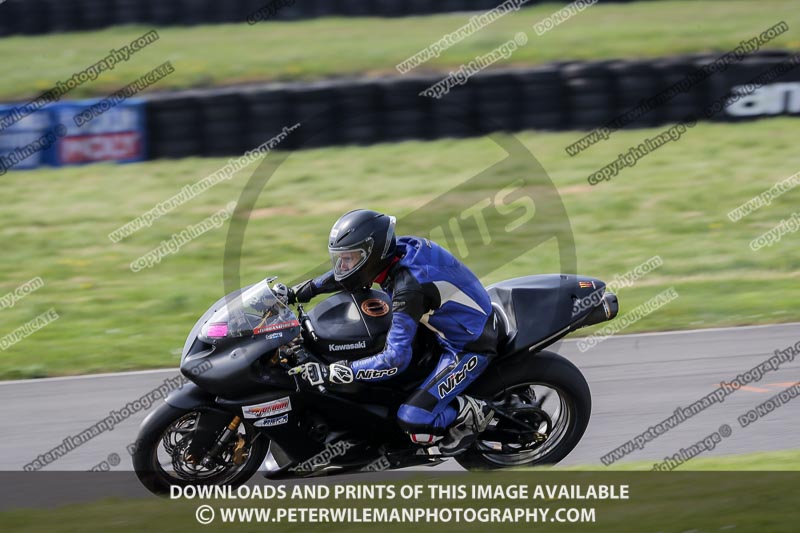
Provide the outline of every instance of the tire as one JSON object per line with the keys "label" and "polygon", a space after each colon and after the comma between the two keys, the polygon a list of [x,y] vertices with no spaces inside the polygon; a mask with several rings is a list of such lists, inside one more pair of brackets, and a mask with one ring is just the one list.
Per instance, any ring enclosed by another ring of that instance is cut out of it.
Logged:
{"label": "tire", "polygon": [[252,441],[250,452],[246,460],[235,475],[223,483],[218,483],[214,477],[200,480],[182,479],[170,475],[156,462],[156,455],[164,433],[172,424],[187,415],[197,411],[177,408],[165,403],[145,419],[140,429],[136,448],[133,455],[133,464],[136,475],[144,486],[153,493],[161,496],[168,494],[171,485],[228,485],[235,488],[244,483],[257,471],[268,451],[269,441],[252,426],[243,422],[246,434]]}
{"label": "tire", "polygon": [[525,354],[513,357],[500,371],[507,376],[513,376],[513,382],[505,384],[498,380],[492,390],[482,389],[481,396],[486,399],[499,400],[508,392],[527,385],[542,386],[555,390],[565,403],[560,406],[562,410],[568,408],[569,418],[564,424],[560,439],[552,448],[546,450],[547,440],[530,452],[547,450],[539,456],[535,455],[528,460],[519,460],[510,464],[498,461],[496,457],[512,457],[501,454],[492,454],[480,451],[474,446],[454,459],[467,470],[480,470],[552,464],[558,463],[571,452],[581,439],[588,425],[591,413],[591,396],[589,387],[581,371],[569,361],[556,353],[543,351],[534,355]]}

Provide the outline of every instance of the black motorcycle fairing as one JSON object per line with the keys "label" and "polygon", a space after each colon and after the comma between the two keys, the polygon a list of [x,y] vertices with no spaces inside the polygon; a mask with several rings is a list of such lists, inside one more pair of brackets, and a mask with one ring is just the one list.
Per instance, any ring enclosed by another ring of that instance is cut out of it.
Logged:
{"label": "black motorcycle fairing", "polygon": [[[314,393],[310,394],[306,393],[306,405],[316,413],[323,417],[328,425],[333,430],[345,431],[350,435],[360,440],[378,443],[394,440],[391,436],[403,435],[395,420],[397,411],[402,400],[400,396],[392,395],[391,391],[384,389],[384,398],[388,397],[393,400],[388,403],[385,399],[379,403],[368,403],[363,401],[363,397],[359,398],[347,397],[331,391],[326,394]],[[372,399],[377,399],[377,393]]]}
{"label": "black motorcycle fairing", "polygon": [[385,292],[370,289],[364,291],[336,293],[316,305],[308,314],[317,335],[317,340],[305,333],[304,338],[309,349],[319,355],[328,362],[357,359],[378,353],[384,348],[387,333],[391,325],[391,300]]}
{"label": "black motorcycle fairing", "polygon": [[[180,370],[185,377],[213,394],[225,397],[236,397],[255,393],[268,387],[279,388],[293,387],[293,381],[268,360],[280,347],[289,343],[300,335],[301,327],[294,313],[274,296],[268,284],[276,278],[269,278],[235,291],[219,299],[197,320],[185,342],[182,354]],[[242,321],[231,321],[228,313],[236,313],[254,323],[252,333],[248,326],[242,331]],[[208,324],[216,318],[224,326],[222,334],[206,331],[216,324]],[[266,306],[258,309],[250,307],[256,303]],[[263,318],[258,326],[259,319],[256,313],[261,313]],[[254,291],[258,292],[247,296]]]}
{"label": "black motorcycle fairing", "polygon": [[293,462],[302,461],[320,452],[324,447],[323,441],[328,432],[340,432],[364,442],[395,442],[403,435],[394,419],[402,398],[385,389],[373,397],[382,399],[383,403],[367,403],[361,398],[346,397],[334,391],[320,392],[315,389],[309,388],[292,391],[272,391],[233,400],[216,398],[217,405],[226,409],[238,411],[246,422],[254,426],[268,438],[276,443]]}
{"label": "black motorcycle fairing", "polygon": [[[326,447],[325,440],[328,432],[342,432],[340,438],[351,438],[365,443],[386,444],[399,448],[408,447],[408,439],[400,430],[394,418],[402,396],[395,395],[391,390],[382,388],[383,398],[393,399],[390,405],[370,404],[360,400],[344,398],[333,392],[324,394],[312,389],[297,391],[270,391],[233,400],[226,400],[207,393],[191,382],[171,392],[165,401],[170,405],[185,411],[196,411],[200,413],[199,424],[221,430],[234,416],[238,416],[280,447],[292,464],[298,464],[320,453]],[[213,442],[218,431],[206,431],[205,437],[192,442],[191,449],[196,455],[202,455]],[[264,416],[253,416],[260,406],[273,404],[287,400],[285,406],[264,410]],[[265,425],[264,420],[268,424],[280,419],[281,424]],[[318,422],[323,428],[310,426]],[[365,464],[373,459],[365,458]]]}
{"label": "black motorcycle fairing", "polygon": [[[181,362],[181,372],[189,379],[210,393],[227,398],[235,398],[257,393],[269,387],[280,388],[294,388],[294,382],[284,371],[278,368],[271,369],[267,363],[258,364],[263,357],[273,353],[280,347],[299,335],[300,327],[296,326],[276,332],[254,335],[248,338],[242,338],[225,346],[212,346],[197,341]],[[200,367],[201,362],[210,364],[207,368]],[[198,368],[204,368],[201,372],[191,371]],[[200,359],[194,355],[203,355]]]}
{"label": "black motorcycle fairing", "polygon": [[[592,322],[587,320],[597,307],[603,305],[602,300],[597,306],[580,309],[575,314],[574,307],[576,302],[596,292],[602,293],[605,289],[605,283],[595,278],[561,274],[546,274],[521,277],[503,281],[490,286],[486,289],[492,300],[504,311],[508,329],[499,349],[499,355],[503,357],[524,350],[541,350],[555,342],[570,332],[584,325],[601,321],[598,313],[594,313]],[[616,313],[606,317],[602,320],[610,320]]]}
{"label": "black motorcycle fairing", "polygon": [[[229,412],[231,421],[234,416],[239,416],[246,423],[251,424],[268,438],[275,441],[285,449],[291,451],[292,459],[301,460],[319,452],[323,446],[309,437],[308,433],[300,430],[300,423],[303,418],[298,412],[303,410],[303,395],[288,391],[271,391],[234,400],[220,398],[208,393],[192,383],[187,383],[180,389],[175,390],[167,396],[166,402],[173,407],[189,411],[211,411],[216,413]],[[266,410],[264,416],[253,417],[251,411],[245,416],[245,410],[267,403],[280,401],[287,397],[289,410],[278,409],[270,413]],[[286,415],[286,421],[270,427],[259,426],[260,421],[282,418]]]}
{"label": "black motorcycle fairing", "polygon": [[199,387],[195,384],[190,382],[183,384],[183,386],[170,392],[165,400],[165,402],[173,407],[181,409],[190,410],[215,405],[215,396]]}

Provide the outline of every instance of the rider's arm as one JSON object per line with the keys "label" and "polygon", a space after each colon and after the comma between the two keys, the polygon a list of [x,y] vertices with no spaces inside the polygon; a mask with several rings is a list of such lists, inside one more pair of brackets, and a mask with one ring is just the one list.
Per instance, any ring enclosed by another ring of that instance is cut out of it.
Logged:
{"label": "rider's arm", "polygon": [[372,381],[388,379],[405,370],[411,361],[412,357],[412,343],[418,326],[418,322],[426,311],[424,294],[417,284],[417,287],[399,288],[393,297],[393,309],[392,324],[387,336],[385,348],[381,353],[354,361],[349,364],[353,371],[357,381]]}
{"label": "rider's arm", "polygon": [[302,303],[308,302],[314,297],[320,294],[339,291],[343,288],[336,282],[332,270],[326,273],[297,285],[291,288],[297,302]]}

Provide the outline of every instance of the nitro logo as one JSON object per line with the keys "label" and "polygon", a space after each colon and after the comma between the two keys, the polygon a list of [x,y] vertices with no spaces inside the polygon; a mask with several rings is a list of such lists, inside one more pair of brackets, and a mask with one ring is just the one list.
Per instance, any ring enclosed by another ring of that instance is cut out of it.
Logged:
{"label": "nitro logo", "polygon": [[389,369],[381,370],[375,370],[369,369],[359,370],[356,375],[356,379],[365,380],[370,380],[385,377],[391,376],[397,373],[398,369],[394,367]]}
{"label": "nitro logo", "polygon": [[328,351],[339,351],[348,350],[361,349],[366,348],[366,341],[360,341],[356,343],[346,344],[341,345],[329,344]]}
{"label": "nitro logo", "polygon": [[473,356],[465,365],[462,369],[449,375],[446,380],[438,385],[438,393],[440,398],[442,399],[455,389],[457,385],[464,381],[468,373],[472,371],[477,366],[478,362],[477,356]]}

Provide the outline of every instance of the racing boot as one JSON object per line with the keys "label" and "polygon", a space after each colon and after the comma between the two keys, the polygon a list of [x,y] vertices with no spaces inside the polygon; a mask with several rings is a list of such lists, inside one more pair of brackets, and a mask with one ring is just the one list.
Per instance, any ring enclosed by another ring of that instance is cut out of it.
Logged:
{"label": "racing boot", "polygon": [[493,418],[494,411],[487,402],[464,395],[457,397],[458,405],[458,415],[447,431],[446,435],[438,445],[439,452],[445,456],[457,455],[468,449],[475,441],[480,433],[485,430]]}

